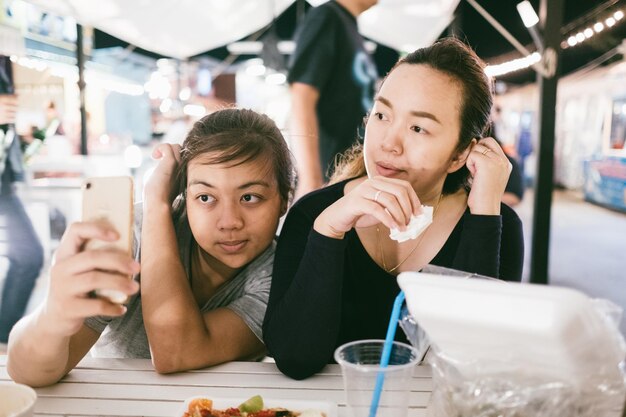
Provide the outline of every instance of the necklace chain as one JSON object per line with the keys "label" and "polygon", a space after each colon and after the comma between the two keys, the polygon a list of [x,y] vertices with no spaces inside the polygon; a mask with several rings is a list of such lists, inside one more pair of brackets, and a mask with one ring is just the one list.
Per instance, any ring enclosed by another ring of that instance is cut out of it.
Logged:
{"label": "necklace chain", "polygon": [[[422,232],[417,242],[413,248],[405,258],[400,261],[397,265],[389,269],[387,268],[382,241],[380,238],[380,233],[379,226],[376,226],[376,232],[378,245],[381,256],[382,266],[387,273],[391,273],[398,269],[403,263],[407,261],[420,245],[423,238],[427,231]],[[443,192],[439,197],[437,204],[433,212],[433,222],[439,206],[441,202],[443,197]]]}

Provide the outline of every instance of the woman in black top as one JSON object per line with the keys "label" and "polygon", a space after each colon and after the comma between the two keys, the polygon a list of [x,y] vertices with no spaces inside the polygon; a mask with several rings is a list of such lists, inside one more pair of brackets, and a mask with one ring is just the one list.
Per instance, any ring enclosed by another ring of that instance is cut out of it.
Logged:
{"label": "woman in black top", "polygon": [[[508,280],[520,280],[523,260],[523,240],[521,223],[514,211],[500,202],[510,170],[510,163],[493,138],[480,139],[487,128],[492,100],[489,81],[483,71],[483,64],[471,49],[456,39],[445,39],[401,59],[384,80],[367,121],[363,149],[358,147],[348,154],[336,172],[333,185],[307,195],[291,208],[283,227],[276,254],[270,298],[264,324],[264,340],[279,369],[288,376],[299,379],[308,377],[330,362],[335,348],[348,341],[384,337],[393,302],[400,289],[395,278],[399,272],[420,270],[429,263]],[[412,215],[421,214],[421,204],[433,207],[433,222],[418,238],[400,243],[389,238],[390,228],[405,229]],[[400,331],[396,339],[406,340]]]}

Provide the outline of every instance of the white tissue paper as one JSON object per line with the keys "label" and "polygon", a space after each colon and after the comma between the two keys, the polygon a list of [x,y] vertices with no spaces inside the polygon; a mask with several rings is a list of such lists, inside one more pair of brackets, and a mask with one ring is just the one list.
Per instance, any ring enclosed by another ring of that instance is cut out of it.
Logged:
{"label": "white tissue paper", "polygon": [[415,239],[432,223],[433,217],[433,207],[429,206],[422,206],[422,214],[417,216],[412,216],[410,221],[405,231],[401,231],[395,227],[390,230],[390,238],[399,242],[400,243],[411,239]]}

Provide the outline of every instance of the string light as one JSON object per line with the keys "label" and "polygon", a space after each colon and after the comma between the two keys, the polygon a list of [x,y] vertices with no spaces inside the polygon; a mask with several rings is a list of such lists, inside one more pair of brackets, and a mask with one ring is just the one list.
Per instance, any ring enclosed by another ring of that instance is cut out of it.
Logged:
{"label": "string light", "polygon": [[541,56],[538,52],[534,52],[534,53],[526,57],[521,58],[495,65],[488,65],[484,70],[486,74],[490,77],[494,77],[527,68],[537,63],[541,60]]}
{"label": "string light", "polygon": [[[560,45],[562,49],[566,49],[577,46],[591,38],[595,35],[605,30],[613,27],[624,18],[624,10],[617,10],[611,15],[602,19],[584,29],[569,35],[562,41]],[[491,77],[500,76],[508,73],[525,69],[541,61],[541,55],[536,52],[529,56],[522,58],[516,59],[495,65],[487,65],[484,72]]]}
{"label": "string light", "polygon": [[601,32],[614,26],[624,17],[624,12],[621,10],[617,10],[611,15],[602,20],[597,21],[596,23],[575,34],[571,34],[567,39],[567,42],[561,44],[562,48],[565,49],[575,46],[591,38],[596,34]]}

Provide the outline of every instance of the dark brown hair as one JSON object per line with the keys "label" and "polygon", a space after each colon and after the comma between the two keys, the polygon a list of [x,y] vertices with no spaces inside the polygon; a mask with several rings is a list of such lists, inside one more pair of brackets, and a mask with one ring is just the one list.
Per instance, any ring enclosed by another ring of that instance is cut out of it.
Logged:
{"label": "dark brown hair", "polygon": [[260,159],[265,160],[276,179],[280,196],[286,209],[293,195],[293,186],[295,173],[290,152],[282,134],[272,119],[267,116],[248,109],[229,108],[217,111],[204,117],[196,122],[188,134],[182,145],[180,162],[173,192],[175,198],[174,205],[174,217],[178,217],[184,213],[184,204],[188,166],[193,159],[208,154],[213,154],[206,162],[212,164],[223,164],[232,162],[233,166]]}
{"label": "dark brown hair", "polygon": [[[420,64],[429,66],[453,78],[461,88],[462,99],[460,111],[460,127],[459,138],[455,153],[460,153],[466,149],[474,138],[482,138],[489,126],[489,119],[493,99],[491,91],[491,83],[484,71],[484,64],[471,48],[456,38],[445,38],[438,41],[431,46],[414,51],[398,61],[388,74],[393,72],[398,66],[405,64],[416,65]],[[366,175],[365,166],[363,159],[363,146],[358,144],[343,155],[330,182],[336,182],[349,178]],[[453,193],[462,187],[469,189],[469,183],[470,173],[465,165],[458,170],[448,175],[444,183],[443,194]]]}

